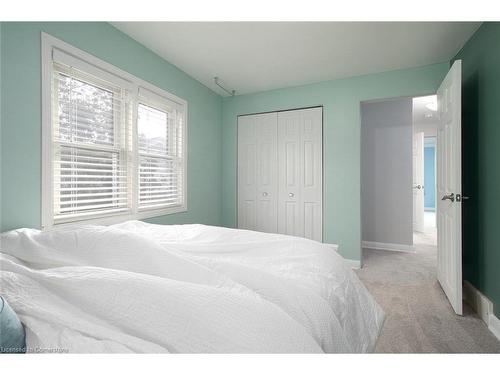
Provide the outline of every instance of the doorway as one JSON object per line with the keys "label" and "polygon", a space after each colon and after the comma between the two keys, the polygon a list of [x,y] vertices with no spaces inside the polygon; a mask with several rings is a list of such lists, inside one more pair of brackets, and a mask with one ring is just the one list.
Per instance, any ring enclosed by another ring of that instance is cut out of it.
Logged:
{"label": "doorway", "polygon": [[435,166],[436,150],[436,136],[429,136],[424,138],[424,183],[425,187],[424,192],[424,229],[429,228],[436,228],[436,175],[435,177],[436,170]]}
{"label": "doorway", "polygon": [[438,125],[437,95],[421,96],[386,99],[361,103],[361,146],[361,190],[362,230],[363,248],[415,253],[419,244],[432,245],[437,252],[436,197],[436,141]]}
{"label": "doorway", "polygon": [[[462,233],[461,206],[463,199],[461,189],[461,61],[456,60],[435,95],[380,100],[361,103],[361,205],[362,265],[366,265],[365,252],[375,251],[376,258],[381,259],[389,255],[380,252],[387,251],[416,254],[427,246],[433,247],[434,256],[430,256],[433,272],[455,313],[461,315],[463,310],[462,295]],[[428,176],[432,177],[432,167],[434,167],[434,182],[428,182],[428,208],[426,216],[425,189],[425,161],[426,137],[429,154],[434,154],[434,163],[428,163]],[[432,199],[429,195],[434,191],[434,211],[432,211]]]}
{"label": "doorway", "polygon": [[438,123],[437,100],[437,95],[430,95],[412,98],[413,153],[413,222],[414,244],[418,245],[419,241],[428,244],[437,245],[436,208],[436,140]]}

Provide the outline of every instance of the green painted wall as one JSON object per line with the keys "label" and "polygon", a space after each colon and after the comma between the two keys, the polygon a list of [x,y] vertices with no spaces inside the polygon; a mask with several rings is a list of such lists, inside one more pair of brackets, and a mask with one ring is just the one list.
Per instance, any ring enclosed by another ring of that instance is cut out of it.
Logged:
{"label": "green painted wall", "polygon": [[462,60],[463,74],[463,95],[462,128],[463,150],[463,193],[472,198],[463,204],[463,263],[464,279],[468,280],[494,303],[496,316],[500,318],[500,238],[499,234],[500,224],[500,149],[499,144],[500,132],[500,23],[484,23],[454,58]]}
{"label": "green painted wall", "polygon": [[435,92],[448,70],[448,62],[425,67],[374,74],[301,86],[227,98],[223,100],[223,159],[222,166],[223,180],[222,224],[231,227],[236,224],[236,193],[237,115],[318,105],[324,105],[324,226],[323,233],[325,242],[339,244],[342,255],[348,259],[360,260],[361,225],[360,204],[360,102],[372,99],[431,94]]}
{"label": "green painted wall", "polygon": [[188,212],[151,219],[154,223],[186,223],[195,222],[217,225],[221,224],[221,98],[216,94],[123,33],[106,23],[5,23],[1,25],[1,130],[1,231],[19,227],[40,227],[41,181],[41,112],[40,35],[43,31],[63,40],[188,101]]}
{"label": "green painted wall", "polygon": [[3,27],[2,26],[3,22],[0,22],[0,233],[3,227],[2,224],[2,168],[2,116],[3,118],[2,111],[2,92],[1,88],[3,67],[2,69],[3,62],[2,55],[2,31]]}

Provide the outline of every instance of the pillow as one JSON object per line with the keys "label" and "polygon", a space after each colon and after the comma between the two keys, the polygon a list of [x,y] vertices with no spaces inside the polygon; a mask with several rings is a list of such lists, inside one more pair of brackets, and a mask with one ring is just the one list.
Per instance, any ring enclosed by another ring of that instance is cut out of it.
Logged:
{"label": "pillow", "polygon": [[12,309],[4,298],[0,296],[0,353],[26,353],[25,331],[24,328],[16,314]]}

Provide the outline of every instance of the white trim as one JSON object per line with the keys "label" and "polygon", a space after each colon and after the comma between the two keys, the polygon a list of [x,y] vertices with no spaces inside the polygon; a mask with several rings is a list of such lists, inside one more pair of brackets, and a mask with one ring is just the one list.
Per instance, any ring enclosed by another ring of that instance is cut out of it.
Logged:
{"label": "white trim", "polygon": [[365,249],[373,249],[380,250],[393,251],[400,252],[415,253],[415,248],[413,245],[409,245],[392,243],[385,243],[369,241],[362,241],[362,248]]}
{"label": "white trim", "polygon": [[51,49],[51,55],[52,61],[64,64],[64,65],[73,67],[82,72],[98,77],[119,87],[129,89],[131,92],[134,88],[134,83],[129,80],[121,78],[120,75],[110,72],[110,69],[103,69],[99,67],[102,63],[101,62],[95,63],[87,63],[88,59],[82,57],[82,55],[79,51],[73,54],[69,54],[52,44]]}
{"label": "white trim", "polygon": [[81,223],[91,223],[97,225],[110,225],[120,223],[129,220],[139,220],[161,216],[176,213],[185,212],[186,210],[181,206],[176,206],[163,209],[144,211],[134,213],[126,213],[114,214],[102,215],[92,218],[82,218],[79,220],[70,221],[58,223],[47,227],[43,229],[49,229],[54,227],[58,227],[69,226]]}
{"label": "white trim", "polygon": [[360,269],[361,267],[361,262],[359,260],[355,260],[344,258],[344,261],[350,268],[355,269]]}
{"label": "white trim", "polygon": [[324,243],[322,244],[326,245],[332,249],[336,252],[338,252],[338,250],[339,246],[336,244]]}
{"label": "white trim", "polygon": [[[187,101],[158,87],[115,66],[105,61],[100,59],[95,56],[54,37],[44,32],[41,32],[42,44],[45,44],[45,47],[56,48],[76,57],[84,60],[88,63],[93,65],[112,74],[135,84],[143,87],[151,91],[167,98],[183,106],[187,106]],[[51,55],[49,52],[48,56],[51,60]]]}
{"label": "white trim", "polygon": [[[54,226],[67,225],[78,223],[78,221],[54,224],[53,205],[52,141],[51,84],[52,76],[53,50],[57,49],[58,56],[63,56],[76,63],[81,60],[83,64],[87,64],[91,67],[107,74],[114,79],[119,80],[131,87],[132,100],[136,103],[140,86],[159,96],[169,100],[179,107],[183,108],[183,174],[183,205],[153,210],[138,211],[136,202],[132,204],[132,213],[121,213],[93,218],[81,219],[81,222],[90,222],[100,224],[110,224],[132,219],[142,219],[187,211],[187,162],[188,154],[187,150],[188,138],[188,105],[187,101],[96,57],[48,34],[41,32],[41,79],[42,89],[41,93],[42,129],[42,154],[41,167],[42,171],[41,188],[41,225],[43,230]],[[133,107],[132,120],[132,130],[135,134],[137,130],[136,124],[137,114]],[[137,149],[136,141],[133,146],[132,156],[126,156],[137,164],[135,156]],[[132,173],[133,184],[137,182],[137,172]],[[133,188],[133,202],[136,198],[137,188]]]}
{"label": "white trim", "polygon": [[494,307],[492,302],[477,289],[468,281],[463,281],[463,298],[466,303],[473,308],[473,309],[486,324],[489,330],[494,334],[496,338],[500,340],[500,320],[494,314]]}
{"label": "white trim", "polygon": [[52,44],[51,39],[48,35],[42,32],[41,37],[41,88],[42,124],[41,128],[42,138],[42,144],[41,167],[42,172],[41,189],[41,228],[46,228],[51,227],[53,222],[53,203],[52,205],[53,180],[52,163],[50,162],[52,158],[52,130],[51,109],[52,105],[51,96],[51,67],[52,63],[51,48]]}
{"label": "white trim", "polygon": [[489,320],[489,316],[492,312],[493,308],[492,304],[487,297],[480,292],[468,281],[463,281],[463,298],[465,302],[471,306],[485,323],[488,324]]}
{"label": "white trim", "polygon": [[500,340],[500,319],[497,318],[494,314],[490,314],[488,325],[489,330],[493,333],[498,340]]}
{"label": "white trim", "polygon": [[[361,267],[361,262],[360,260],[356,260],[345,258],[343,258],[345,263],[351,268],[354,269],[360,269]],[[336,252],[340,255],[340,253],[338,253],[338,245],[336,244],[324,243],[324,245],[326,245]]]}

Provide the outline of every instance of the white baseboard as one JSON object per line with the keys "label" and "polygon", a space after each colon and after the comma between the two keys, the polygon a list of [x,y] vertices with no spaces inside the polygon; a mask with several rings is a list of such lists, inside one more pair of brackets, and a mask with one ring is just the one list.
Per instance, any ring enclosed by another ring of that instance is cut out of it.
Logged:
{"label": "white baseboard", "polygon": [[338,252],[338,246],[337,244],[323,243],[328,246],[335,251]]}
{"label": "white baseboard", "polygon": [[409,245],[390,243],[385,243],[369,241],[362,241],[362,246],[364,249],[368,249],[385,250],[390,251],[405,252],[414,253],[415,249],[413,245]]}
{"label": "white baseboard", "polygon": [[498,340],[500,340],[500,319],[497,318],[494,314],[490,314],[489,319],[488,327],[491,332],[495,335]]}
{"label": "white baseboard", "polygon": [[361,267],[361,262],[359,260],[355,260],[349,259],[344,258],[345,263],[353,269],[360,269]]}
{"label": "white baseboard", "polygon": [[500,320],[494,315],[493,310],[493,303],[469,282],[464,280],[463,287],[463,294],[465,302],[471,306],[475,310],[479,316],[486,324],[491,332],[500,340]]}
{"label": "white baseboard", "polygon": [[491,301],[485,296],[481,293],[468,281],[464,281],[463,286],[463,298],[467,304],[469,304],[480,317],[488,326],[489,323],[489,316],[492,312],[493,308]]}
{"label": "white baseboard", "polygon": [[[361,267],[361,261],[359,260],[355,260],[344,258],[344,260],[348,266],[349,265],[351,269],[360,269]],[[335,244],[323,243],[328,246],[338,253],[338,246],[339,245]]]}

